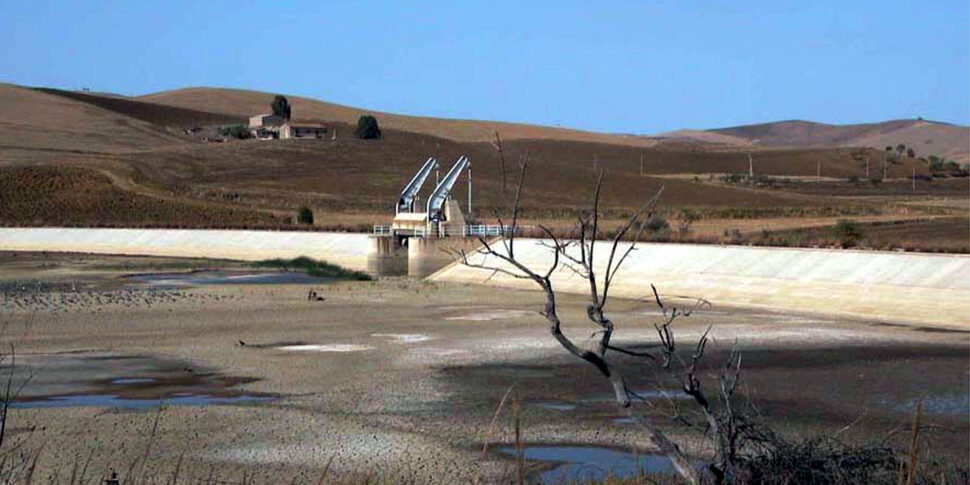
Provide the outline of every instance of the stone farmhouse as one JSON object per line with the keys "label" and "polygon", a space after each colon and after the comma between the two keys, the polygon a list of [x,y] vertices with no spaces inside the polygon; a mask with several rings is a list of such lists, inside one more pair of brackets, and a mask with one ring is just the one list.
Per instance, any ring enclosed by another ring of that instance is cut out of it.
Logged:
{"label": "stone farmhouse", "polygon": [[276,139],[291,139],[298,138],[323,139],[328,132],[328,127],[322,124],[306,123],[295,124],[288,120],[280,116],[272,114],[261,114],[249,118],[249,128],[253,137],[261,140]]}

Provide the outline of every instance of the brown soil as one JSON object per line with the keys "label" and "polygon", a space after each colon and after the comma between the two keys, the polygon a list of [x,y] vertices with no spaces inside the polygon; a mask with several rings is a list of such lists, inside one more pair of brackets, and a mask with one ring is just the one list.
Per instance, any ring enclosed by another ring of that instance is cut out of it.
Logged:
{"label": "brown soil", "polygon": [[145,226],[198,227],[226,227],[275,226],[283,222],[272,216],[245,209],[229,209],[213,207],[201,207],[189,203],[165,201],[121,190],[112,185],[108,177],[87,169],[64,167],[15,167],[0,169],[0,225],[67,226],[75,225],[140,227]]}
{"label": "brown soil", "polygon": [[[75,167],[95,170],[77,181],[98,189],[57,195],[50,191],[66,176],[83,172],[56,173],[60,169],[32,171],[30,184],[12,188],[3,200],[32,200],[3,215],[4,224],[126,225],[204,227],[277,227],[304,205],[315,210],[317,228],[365,230],[374,224],[388,224],[396,196],[425,158],[436,155],[445,171],[460,154],[472,159],[475,183],[472,220],[490,222],[493,209],[506,206],[502,193],[512,194],[519,160],[529,158],[523,216],[555,226],[569,226],[588,200],[597,171],[604,170],[604,206],[607,218],[620,219],[664,184],[660,211],[673,220],[682,208],[693,208],[714,233],[734,227],[729,221],[785,220],[784,228],[819,225],[818,218],[912,218],[960,213],[960,208],[919,203],[937,197],[966,199],[966,179],[945,179],[919,183],[915,195],[905,181],[913,167],[905,163],[889,165],[891,181],[880,184],[839,182],[864,173],[866,154],[879,160],[882,150],[834,149],[765,149],[665,141],[660,144],[632,142],[627,137],[505,124],[498,126],[504,140],[505,176],[493,140],[496,126],[486,123],[404,117],[381,119],[384,139],[373,141],[358,140],[351,135],[358,110],[300,98],[292,99],[295,117],[328,123],[338,134],[337,140],[236,141],[206,144],[174,128],[220,123],[234,123],[267,109],[271,94],[229,90],[190,89],[139,98],[123,98],[54,90],[38,90],[0,85],[0,97],[9,102],[0,121],[0,165]],[[750,151],[757,174],[786,179],[768,186],[727,185],[718,181],[717,174],[747,172]],[[817,185],[797,178],[814,175],[821,160],[826,182]],[[467,201],[463,180],[452,191],[456,200]],[[159,207],[135,213],[121,206],[151,205]],[[34,214],[32,205],[50,208]],[[105,175],[113,187],[104,186]]]}
{"label": "brown soil", "polygon": [[[934,219],[861,222],[862,237],[857,243],[860,247],[891,250],[896,249],[923,251],[962,253],[970,252],[970,219],[963,217],[939,217]],[[752,235],[752,240],[760,244],[806,246],[837,246],[841,243],[833,224],[821,227],[803,228],[770,232],[767,237],[756,234]]]}
{"label": "brown soil", "polygon": [[38,91],[79,101],[143,121],[166,127],[182,127],[241,124],[247,122],[247,118],[240,116],[235,116],[156,104],[117,97],[102,96],[49,88],[37,88]]}

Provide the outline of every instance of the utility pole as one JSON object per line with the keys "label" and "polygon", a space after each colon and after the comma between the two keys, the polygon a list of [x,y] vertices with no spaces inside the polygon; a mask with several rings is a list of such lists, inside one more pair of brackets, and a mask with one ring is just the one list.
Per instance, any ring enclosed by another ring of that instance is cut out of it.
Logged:
{"label": "utility pole", "polygon": [[753,159],[751,153],[748,153],[749,163],[749,179],[753,179],[754,175],[753,166]]}
{"label": "utility pole", "polygon": [[867,153],[866,156],[866,179],[869,180],[870,178],[870,157]]}

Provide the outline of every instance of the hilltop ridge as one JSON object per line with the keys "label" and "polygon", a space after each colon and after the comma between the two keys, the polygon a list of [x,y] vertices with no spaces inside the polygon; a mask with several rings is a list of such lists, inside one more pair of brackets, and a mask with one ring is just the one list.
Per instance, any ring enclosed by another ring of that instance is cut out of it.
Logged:
{"label": "hilltop ridge", "polygon": [[668,138],[693,140],[701,142],[720,143],[737,146],[787,147],[808,148],[870,147],[877,149],[903,144],[914,149],[918,156],[936,155],[962,163],[970,162],[970,128],[947,123],[920,119],[899,119],[880,122],[839,125],[802,120],[790,120],[752,124],[706,130],[680,130],[660,135]]}

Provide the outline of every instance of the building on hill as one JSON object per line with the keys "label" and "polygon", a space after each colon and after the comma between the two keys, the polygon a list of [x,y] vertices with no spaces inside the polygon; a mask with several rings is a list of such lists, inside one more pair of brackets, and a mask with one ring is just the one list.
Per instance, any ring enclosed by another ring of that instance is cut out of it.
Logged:
{"label": "building on hill", "polygon": [[271,114],[261,114],[249,118],[249,128],[263,128],[270,129],[275,128],[277,129],[287,122],[282,116]]}
{"label": "building on hill", "polygon": [[303,123],[297,124],[289,121],[280,116],[272,114],[261,114],[249,118],[249,128],[253,137],[259,139],[276,139],[309,138],[322,139],[328,132],[328,127],[322,124],[310,123]]}
{"label": "building on hill", "polygon": [[279,134],[281,139],[298,138],[311,138],[322,139],[328,133],[328,127],[324,125],[320,124],[303,123],[298,125],[287,122],[280,127]]}

